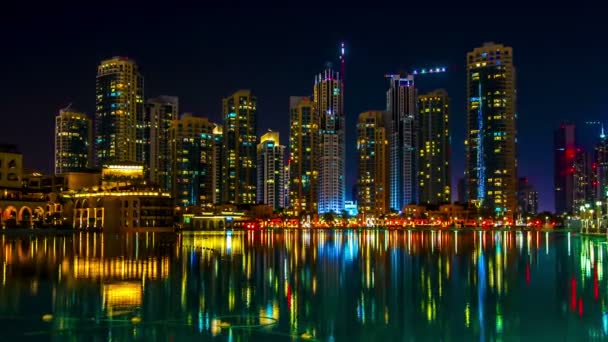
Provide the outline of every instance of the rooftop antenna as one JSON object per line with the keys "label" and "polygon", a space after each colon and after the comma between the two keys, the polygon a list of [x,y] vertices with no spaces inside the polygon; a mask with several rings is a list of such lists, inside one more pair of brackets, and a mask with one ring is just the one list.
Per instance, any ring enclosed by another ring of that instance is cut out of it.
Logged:
{"label": "rooftop antenna", "polygon": [[345,46],[344,41],[341,42],[340,51],[340,58],[339,56],[341,66],[341,70],[340,71],[341,75],[341,79],[344,83],[345,62]]}

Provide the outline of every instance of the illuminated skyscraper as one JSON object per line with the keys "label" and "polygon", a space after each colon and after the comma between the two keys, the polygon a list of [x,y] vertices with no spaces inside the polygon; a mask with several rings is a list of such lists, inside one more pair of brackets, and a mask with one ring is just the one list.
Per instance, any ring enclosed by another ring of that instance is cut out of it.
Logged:
{"label": "illuminated skyscraper", "polygon": [[386,112],[378,111],[370,111],[359,114],[357,127],[357,143],[359,174],[358,193],[357,197],[359,206],[359,212],[379,216],[385,214],[389,208],[389,193],[388,188],[389,182],[389,149],[388,134],[389,130],[386,124],[390,122],[390,119]]}
{"label": "illuminated skyscraper", "polygon": [[215,125],[206,118],[194,117],[189,113],[185,113],[180,120],[173,120],[170,130],[170,137],[172,156],[172,195],[176,204],[181,206],[204,205],[213,204],[214,191],[212,174],[214,159],[214,138],[213,131]]}
{"label": "illuminated skyscraper", "polygon": [[134,61],[124,57],[115,57],[102,61],[98,67],[96,86],[96,106],[95,129],[96,133],[95,148],[95,160],[97,166],[126,161],[144,163],[146,145],[145,141],[146,125],[144,118],[144,107],[143,98],[144,90],[143,79]]}
{"label": "illuminated skyscraper", "polygon": [[417,125],[416,92],[414,85],[414,75],[403,77],[399,75],[387,75],[389,82],[389,88],[387,92],[387,111],[391,115],[389,142],[390,149],[389,184],[390,208],[400,212],[405,205],[418,202],[417,189],[418,185],[416,180],[417,176],[416,139]]}
{"label": "illuminated skyscraper", "polygon": [[490,210],[497,216],[506,216],[513,217],[517,206],[516,199],[517,166],[516,153],[516,95],[512,48],[495,43],[486,43],[467,54],[467,133],[465,143],[466,159],[465,172],[468,200],[477,202],[485,209]]}
{"label": "illuminated skyscraper", "polygon": [[66,172],[75,172],[82,171],[87,168],[92,167],[92,120],[84,113],[83,113],[69,107],[61,110],[55,121],[55,174],[62,174]]}
{"label": "illuminated skyscraper", "polygon": [[228,97],[223,99],[223,151],[222,182],[223,202],[234,204],[256,204],[256,151],[257,109],[257,98],[248,90],[240,90]]}
{"label": "illuminated skyscraper", "polygon": [[270,131],[260,137],[260,142],[257,146],[257,202],[265,204],[270,206],[274,209],[282,208],[284,204],[284,174],[285,146],[280,145],[279,132]]}
{"label": "illuminated skyscraper", "polygon": [[570,211],[575,214],[579,213],[580,208],[586,204],[593,204],[594,200],[594,190],[592,182],[593,173],[592,170],[593,159],[591,154],[577,147],[574,162],[572,169],[573,184],[572,203],[573,207]]}
{"label": "illuminated skyscraper", "polygon": [[554,178],[555,200],[555,212],[559,214],[568,213],[574,213],[574,180],[575,164],[577,152],[576,139],[576,128],[574,124],[564,123],[554,132]]}
{"label": "illuminated skyscraper", "polygon": [[223,126],[219,124],[214,124],[213,135],[214,142],[213,149],[212,179],[213,201],[214,204],[221,204],[222,200],[222,175],[223,155],[222,151],[223,137]]}
{"label": "illuminated skyscraper", "polygon": [[335,71],[328,65],[324,71],[315,77],[314,94],[314,102],[319,114],[320,120],[319,190],[318,214],[331,212],[340,213],[344,210],[345,192],[345,116],[343,110],[343,83],[340,73]]}
{"label": "illuminated skyscraper", "polygon": [[171,152],[169,132],[172,121],[177,119],[178,107],[178,98],[171,96],[161,96],[156,98],[148,99],[145,105],[145,121],[149,126],[147,134],[147,147],[144,151],[144,161],[146,161],[148,179],[155,184],[166,190],[171,190]]}
{"label": "illuminated skyscraper", "polygon": [[289,141],[290,157],[289,161],[290,185],[290,205],[296,213],[306,212],[310,214],[317,213],[318,209],[318,181],[319,171],[320,133],[319,135],[320,121],[318,112],[315,108],[314,103],[309,97],[298,97],[292,96],[290,99],[290,136]]}
{"label": "illuminated skyscraper", "polygon": [[604,132],[603,125],[602,129],[599,142],[595,145],[595,159],[594,163],[595,169],[595,200],[605,201],[608,196],[608,140]]}
{"label": "illuminated skyscraper", "polygon": [[418,175],[420,203],[430,204],[451,203],[450,160],[450,140],[449,121],[450,111],[449,98],[445,90],[436,90],[418,97],[419,126],[418,135]]}

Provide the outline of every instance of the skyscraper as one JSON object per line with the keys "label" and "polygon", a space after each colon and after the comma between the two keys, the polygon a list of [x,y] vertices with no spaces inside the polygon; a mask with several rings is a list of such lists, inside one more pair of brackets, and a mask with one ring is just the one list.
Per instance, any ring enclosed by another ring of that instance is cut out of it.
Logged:
{"label": "skyscraper", "polygon": [[378,111],[369,111],[360,114],[357,126],[357,142],[359,174],[358,193],[357,197],[359,206],[359,212],[368,215],[372,215],[379,216],[385,214],[389,208],[389,149],[388,134],[389,130],[387,124],[391,121],[386,112]]}
{"label": "skyscraper", "polygon": [[417,190],[416,139],[417,125],[416,92],[413,75],[408,75],[404,78],[399,75],[387,75],[389,82],[389,88],[387,92],[387,111],[391,115],[389,142],[390,149],[389,184],[390,208],[400,212],[405,205],[418,202]]}
{"label": "skyscraper", "polygon": [[214,124],[213,133],[214,144],[213,147],[212,179],[213,201],[214,204],[222,204],[222,176],[223,154],[222,150],[223,138],[223,126],[219,124]]}
{"label": "skyscraper", "polygon": [[604,132],[603,125],[602,128],[599,140],[595,147],[595,196],[596,200],[605,200],[608,196],[608,140]]}
{"label": "skyscraper", "polygon": [[340,73],[333,70],[328,64],[326,69],[315,77],[314,94],[314,102],[319,114],[320,120],[319,191],[318,214],[331,212],[340,213],[344,210],[345,192],[345,118],[343,110],[343,83]]}
{"label": "skyscraper", "polygon": [[466,159],[465,172],[468,200],[478,202],[483,209],[491,210],[496,216],[514,216],[516,208],[516,189],[517,171],[516,148],[516,95],[512,48],[500,44],[486,43],[467,54],[467,133],[465,143]]}
{"label": "skyscraper", "polygon": [[186,112],[179,120],[173,120],[170,130],[170,137],[172,156],[172,195],[176,204],[181,206],[204,205],[213,204],[213,177],[212,172],[214,159],[213,158],[214,139],[213,134],[214,124],[206,118],[196,117]]}
{"label": "skyscraper", "polygon": [[300,214],[306,212],[310,214],[318,213],[318,189],[320,138],[320,121],[318,112],[309,97],[298,97],[292,96],[290,99],[290,135],[289,142],[290,156],[289,160],[290,186],[290,205],[296,213]]}
{"label": "skyscraper", "polygon": [[572,208],[568,211],[575,214],[579,212],[580,208],[586,204],[592,204],[594,201],[594,191],[592,181],[593,174],[592,169],[593,159],[591,154],[578,147],[577,146],[574,162],[572,169],[573,184],[572,203]]}
{"label": "skyscraper", "polygon": [[160,97],[148,99],[145,105],[145,120],[149,125],[148,135],[147,144],[147,149],[144,150],[144,161],[146,161],[148,179],[155,184],[166,190],[171,190],[171,151],[169,131],[170,130],[172,121],[177,119],[178,107],[178,98],[171,96],[160,96]]}
{"label": "skyscraper", "polygon": [[257,99],[250,90],[239,90],[230,96],[223,99],[223,151],[222,182],[223,202],[234,204],[255,204],[256,198],[256,146],[257,114]]}
{"label": "skyscraper", "polygon": [[144,118],[143,97],[144,90],[142,77],[135,62],[125,57],[115,57],[102,61],[98,67],[96,86],[96,106],[95,129],[96,133],[95,148],[95,159],[97,167],[112,163],[121,162],[144,162],[145,141],[146,127]]}
{"label": "skyscraper", "polygon": [[418,97],[419,125],[418,136],[418,175],[420,203],[430,204],[451,203],[450,160],[450,140],[449,121],[450,111],[449,98],[445,90],[436,90]]}
{"label": "skyscraper", "polygon": [[67,108],[61,109],[55,120],[55,174],[62,174],[68,172],[75,172],[82,171],[87,168],[92,167],[92,120],[84,113],[78,111],[68,106]]}
{"label": "skyscraper", "polygon": [[530,214],[534,215],[538,213],[538,193],[533,186],[526,177],[519,177],[518,180],[517,194],[518,208],[518,213],[522,215],[526,215]]}
{"label": "skyscraper", "polygon": [[257,202],[265,204],[270,206],[274,209],[282,208],[284,204],[284,172],[285,146],[280,145],[279,132],[269,131],[261,136],[260,142],[257,146]]}
{"label": "skyscraper", "polygon": [[577,153],[576,136],[576,128],[574,124],[564,123],[554,132],[554,178],[555,200],[555,212],[559,214],[568,213],[574,213],[574,182],[575,162]]}

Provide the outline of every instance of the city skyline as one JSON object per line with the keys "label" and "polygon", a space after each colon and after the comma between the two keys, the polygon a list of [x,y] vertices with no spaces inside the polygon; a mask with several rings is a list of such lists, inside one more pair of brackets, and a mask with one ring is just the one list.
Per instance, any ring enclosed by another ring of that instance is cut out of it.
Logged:
{"label": "city skyline", "polygon": [[[167,93],[178,96],[183,109],[219,122],[220,99],[238,88],[249,87],[259,97],[259,119],[277,123],[279,127],[259,126],[258,133],[269,128],[278,130],[284,137],[288,136],[288,95],[299,94],[310,95],[311,76],[321,68],[325,61],[337,59],[337,43],[342,37],[347,43],[346,108],[347,189],[351,188],[356,178],[355,129],[356,116],[364,111],[382,107],[385,89],[383,75],[388,72],[409,71],[413,66],[446,65],[450,73],[417,82],[425,92],[436,87],[445,87],[452,98],[453,165],[452,188],[456,189],[456,180],[462,176],[463,165],[464,115],[464,53],[486,41],[493,41],[513,47],[517,66],[519,162],[518,174],[525,175],[538,187],[541,198],[541,210],[553,210],[553,185],[551,174],[542,167],[551,163],[552,132],[562,119],[599,120],[604,109],[596,92],[604,70],[599,68],[596,73],[575,74],[578,64],[572,52],[558,53],[552,42],[565,42],[577,47],[590,45],[595,31],[587,29],[593,24],[575,25],[573,30],[559,29],[559,18],[542,19],[549,25],[533,29],[546,43],[536,44],[534,39],[522,36],[523,29],[507,34],[499,29],[478,32],[464,17],[448,19],[448,23],[463,22],[456,34],[465,36],[452,43],[447,43],[454,33],[448,33],[433,43],[424,44],[415,52],[409,52],[405,43],[397,43],[393,51],[379,50],[390,39],[387,36],[376,43],[370,39],[380,36],[378,29],[367,32],[348,25],[342,26],[341,31],[322,39],[305,38],[302,31],[296,31],[296,42],[285,41],[277,45],[278,38],[269,39],[265,34],[287,23],[279,17],[275,26],[254,25],[255,36],[242,47],[247,53],[238,58],[221,52],[230,50],[213,38],[206,37],[204,41],[219,57],[198,61],[191,57],[169,58],[163,62],[140,43],[131,39],[132,35],[110,41],[102,37],[94,44],[84,43],[82,55],[68,57],[70,64],[51,56],[41,65],[55,69],[46,73],[68,75],[69,82],[54,79],[59,85],[53,88],[36,65],[16,79],[16,71],[9,71],[6,79],[14,85],[3,95],[9,97],[7,111],[16,117],[7,119],[16,128],[4,134],[3,142],[18,144],[24,154],[26,166],[49,172],[52,166],[52,149],[43,147],[52,139],[53,116],[70,102],[90,115],[94,113],[91,82],[94,66],[102,60],[115,55],[126,55],[136,60],[146,81],[146,99]],[[9,46],[17,45],[25,53],[36,51],[42,57],[65,46],[69,36],[55,40],[57,47],[37,44],[27,47],[13,38],[9,39]],[[555,86],[561,78],[583,85],[572,94],[582,99],[574,106],[557,99],[565,98]],[[589,46],[591,53],[580,58],[590,62],[589,68],[600,62],[593,57],[603,55],[601,47]],[[31,128],[32,139],[25,139],[24,120],[38,119],[39,126]],[[32,75],[37,75],[37,86],[27,92],[23,86]],[[579,126],[588,132],[587,136],[599,136],[599,128]],[[369,11],[370,20],[380,21],[380,11]],[[200,70],[214,65],[217,70],[201,76]],[[521,23],[522,27],[531,27],[534,21],[527,17]],[[209,87],[205,82],[213,82],[217,89],[201,92]],[[574,41],[582,30],[587,34],[581,41]],[[303,42],[309,43],[306,53],[300,53]],[[24,38],[33,34],[28,30],[19,36]],[[266,72],[269,80],[256,80]],[[98,31],[85,25],[83,32]],[[551,73],[557,67],[560,71],[559,78]],[[287,84],[286,90],[278,89],[277,84]],[[349,10],[355,16],[364,16],[361,12]],[[538,88],[539,80],[546,82],[547,86]],[[46,38],[46,32],[31,42]],[[546,55],[551,55],[552,59],[540,59]],[[244,23],[228,31],[238,30]],[[237,69],[228,73],[226,67]],[[236,80],[235,72],[243,76]],[[282,79],[285,70],[291,71]],[[282,11],[268,10],[275,14]]]}

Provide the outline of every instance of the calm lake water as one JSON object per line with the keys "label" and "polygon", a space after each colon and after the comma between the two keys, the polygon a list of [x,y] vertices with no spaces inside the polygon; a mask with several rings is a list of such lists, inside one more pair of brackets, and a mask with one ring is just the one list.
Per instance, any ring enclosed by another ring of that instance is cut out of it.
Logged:
{"label": "calm lake water", "polygon": [[213,233],[141,233],[125,235],[78,233],[73,235],[28,237],[16,234],[1,236],[0,341],[40,340],[84,340],[91,341],[160,340],[277,341],[306,340],[331,341],[391,341],[583,340],[608,338],[606,241],[567,233],[521,232],[345,230],[335,231],[284,231]]}

